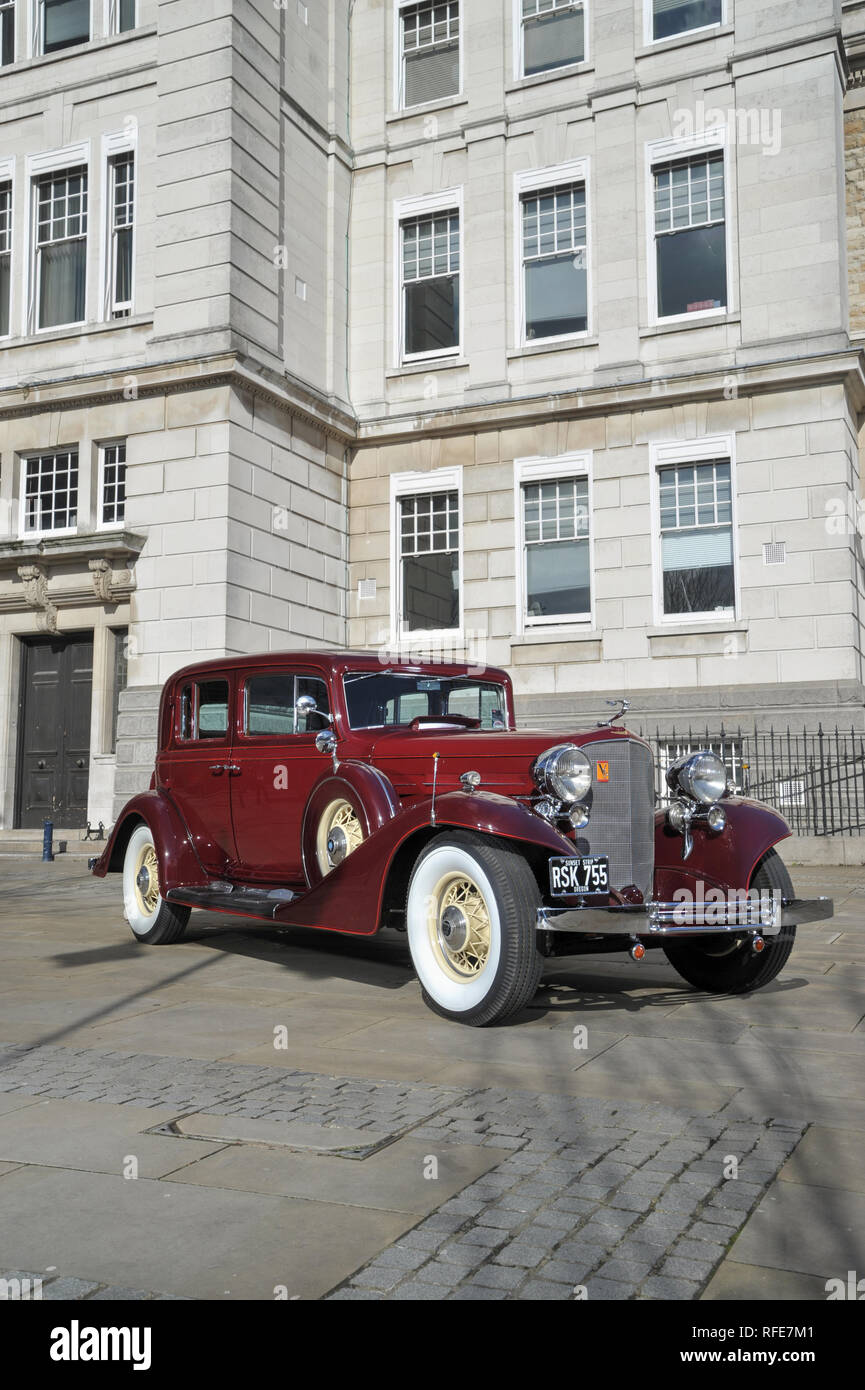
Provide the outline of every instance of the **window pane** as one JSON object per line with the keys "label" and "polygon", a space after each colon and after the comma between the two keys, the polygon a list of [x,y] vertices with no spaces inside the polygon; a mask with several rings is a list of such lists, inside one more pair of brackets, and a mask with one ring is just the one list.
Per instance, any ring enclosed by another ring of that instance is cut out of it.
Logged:
{"label": "window pane", "polygon": [[720,224],[657,237],[658,317],[664,317],[727,306],[726,243],[725,224]]}
{"label": "window pane", "polygon": [[115,305],[129,304],[131,300],[132,276],[132,228],[125,228],[115,233],[116,241],[116,256],[114,294],[113,298]]}
{"label": "window pane", "polygon": [[589,545],[588,539],[527,546],[526,555],[527,577],[527,616],[531,618],[583,614],[590,610]]}
{"label": "window pane", "polygon": [[46,54],[71,45],[88,41],[90,36],[90,0],[43,0],[44,27],[43,34],[43,50]]}
{"label": "window pane", "polygon": [[422,354],[459,347],[459,279],[457,275],[413,282],[405,287],[405,353],[410,354]]}
{"label": "window pane", "polygon": [[556,68],[568,64],[583,61],[585,55],[584,38],[584,12],[580,9],[562,14],[555,13],[526,20],[524,24],[524,72],[526,76]]}
{"label": "window pane", "polygon": [[574,264],[583,258],[571,254],[563,257],[527,262],[525,272],[526,314],[526,338],[544,338],[586,331],[587,325],[587,277],[585,267]]}
{"label": "window pane", "polygon": [[0,65],[6,65],[15,61],[15,12],[14,3],[6,3],[0,10]]}
{"label": "window pane", "polygon": [[402,560],[402,613],[404,626],[408,631],[431,630],[453,630],[459,627],[459,558],[457,553],[438,553],[407,557]]}
{"label": "window pane", "polygon": [[82,238],[51,246],[43,246],[39,253],[40,277],[40,301],[39,328],[82,322],[85,316],[86,240]]}
{"label": "window pane", "polygon": [[203,738],[225,738],[228,730],[228,684],[222,680],[198,684],[198,737]]}
{"label": "window pane", "polygon": [[119,0],[119,31],[124,32],[135,28],[136,22],[136,0]]}
{"label": "window pane", "polygon": [[254,677],[247,682],[247,733],[254,735],[279,734],[294,734],[294,676],[281,674]]}
{"label": "window pane", "polygon": [[10,310],[11,258],[8,254],[0,256],[0,336],[8,335],[10,329]]}
{"label": "window pane", "polygon": [[722,0],[654,0],[654,22],[653,37],[657,40],[671,37],[687,31],[714,24],[720,24],[722,20]]}
{"label": "window pane", "polygon": [[405,82],[404,105],[411,106],[446,98],[459,93],[459,43],[454,43],[440,48],[424,49],[414,53],[408,53],[405,58]]}

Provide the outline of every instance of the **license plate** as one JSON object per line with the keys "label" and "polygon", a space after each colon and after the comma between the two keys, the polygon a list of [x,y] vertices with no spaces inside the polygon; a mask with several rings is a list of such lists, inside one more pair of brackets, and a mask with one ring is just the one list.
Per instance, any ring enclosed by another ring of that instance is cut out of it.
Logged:
{"label": "license plate", "polygon": [[551,858],[549,862],[550,884],[551,895],[568,895],[592,893],[609,894],[609,861],[607,856],[584,856],[582,857],[561,857]]}

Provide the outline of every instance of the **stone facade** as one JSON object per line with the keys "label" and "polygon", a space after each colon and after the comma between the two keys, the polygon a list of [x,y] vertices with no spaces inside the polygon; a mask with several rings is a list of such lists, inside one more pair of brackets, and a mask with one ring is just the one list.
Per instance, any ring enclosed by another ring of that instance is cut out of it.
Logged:
{"label": "stone facade", "polygon": [[[813,0],[805,7],[726,0],[721,25],[653,43],[642,0],[587,5],[584,60],[524,78],[519,67],[521,6],[508,0],[462,3],[458,91],[410,110],[400,103],[401,0],[276,5],[270,0],[138,0],[134,29],[109,33],[110,6],[93,1],[89,42],[48,54],[33,53],[32,5],[20,0],[14,61],[2,69],[0,193],[9,185],[11,314],[0,360],[0,826],[20,824],[29,690],[21,683],[33,645],[91,634],[92,666],[86,819],[105,822],[150,776],[160,684],[187,661],[243,651],[344,644],[489,660],[513,671],[522,720],[552,727],[593,720],[608,696],[629,693],[637,722],[864,722],[860,436],[865,397],[861,347],[863,67],[865,2]],[[674,622],[663,606],[656,479],[665,460],[728,460],[735,502],[732,611]],[[671,318],[657,313],[652,235],[653,169],[713,148],[724,156],[727,305]],[[590,614],[550,625],[526,611],[521,501],[524,479],[575,467],[588,481]],[[532,340],[524,330],[520,221],[524,191],[560,183],[585,190],[586,331]],[[430,486],[459,496],[459,627],[401,633],[397,502]],[[459,214],[461,332],[457,350],[425,356],[402,350],[401,222],[427,207]],[[51,171],[87,170],[86,291],[81,323],[39,329],[36,192]],[[55,534],[26,524],[27,459],[67,450],[78,455],[75,521]],[[112,159],[134,156],[134,281],[129,314],[112,317]],[[104,446],[116,440],[126,445],[126,512],[104,521]]]}

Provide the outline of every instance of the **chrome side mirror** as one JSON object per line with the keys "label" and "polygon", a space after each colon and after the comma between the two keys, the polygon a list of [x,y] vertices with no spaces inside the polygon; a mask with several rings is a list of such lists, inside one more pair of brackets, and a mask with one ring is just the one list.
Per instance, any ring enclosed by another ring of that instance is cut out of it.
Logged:
{"label": "chrome side mirror", "polygon": [[330,729],[323,730],[315,737],[315,747],[318,752],[332,756],[333,768],[335,774],[338,767],[338,762],[336,750],[337,746],[337,740],[333,731]]}

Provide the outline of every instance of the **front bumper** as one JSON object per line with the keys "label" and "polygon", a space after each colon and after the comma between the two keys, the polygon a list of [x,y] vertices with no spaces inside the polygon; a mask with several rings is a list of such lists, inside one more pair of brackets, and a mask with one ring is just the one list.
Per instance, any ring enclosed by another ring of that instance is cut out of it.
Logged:
{"label": "front bumper", "polygon": [[650,902],[635,906],[629,905],[606,907],[555,907],[543,906],[538,909],[536,926],[538,930],[609,936],[644,937],[670,937],[706,935],[747,930],[756,931],[765,936],[777,935],[784,926],[829,919],[833,916],[833,900],[823,897],[809,900],[768,897],[757,899],[690,904]]}

